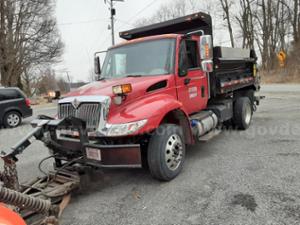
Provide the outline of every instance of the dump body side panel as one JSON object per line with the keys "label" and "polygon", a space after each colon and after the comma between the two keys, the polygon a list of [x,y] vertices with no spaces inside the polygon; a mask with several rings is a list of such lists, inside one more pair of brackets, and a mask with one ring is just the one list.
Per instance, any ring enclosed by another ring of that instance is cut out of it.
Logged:
{"label": "dump body side panel", "polygon": [[210,74],[210,80],[211,96],[214,97],[225,94],[233,92],[240,89],[247,88],[255,90],[259,90],[259,78],[257,74],[257,58],[255,54],[254,50],[240,49],[216,47],[214,49],[214,72]]}

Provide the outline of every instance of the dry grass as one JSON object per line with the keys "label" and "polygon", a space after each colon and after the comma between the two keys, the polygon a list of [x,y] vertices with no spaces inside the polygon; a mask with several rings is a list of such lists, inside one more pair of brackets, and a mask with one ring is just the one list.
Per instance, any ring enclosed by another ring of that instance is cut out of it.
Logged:
{"label": "dry grass", "polygon": [[48,96],[37,96],[39,97],[34,97],[30,98],[31,102],[31,105],[42,105],[47,104],[49,103],[47,97]]}
{"label": "dry grass", "polygon": [[263,84],[278,83],[300,83],[300,70],[296,69],[280,69],[272,71],[262,71],[260,72],[261,78],[261,80]]}

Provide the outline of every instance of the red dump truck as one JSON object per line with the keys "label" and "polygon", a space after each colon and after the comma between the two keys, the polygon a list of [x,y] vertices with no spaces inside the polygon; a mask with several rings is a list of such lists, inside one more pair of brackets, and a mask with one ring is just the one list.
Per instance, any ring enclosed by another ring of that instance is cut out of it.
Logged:
{"label": "red dump truck", "polygon": [[[198,13],[169,21],[127,31],[120,33],[120,37],[127,41],[108,49],[105,60],[101,69],[99,57],[95,57],[95,71],[99,76],[99,80],[70,93],[58,103],[58,118],[54,119],[42,117],[38,120],[32,121],[35,127],[42,130],[40,138],[46,145],[55,159],[56,168],[63,167],[65,163],[73,163],[87,165],[94,167],[144,167],[149,169],[153,177],[165,181],[175,178],[183,168],[187,145],[191,145],[199,141],[207,140],[214,136],[220,128],[224,124],[243,130],[247,129],[250,125],[253,113],[259,103],[259,98],[254,93],[260,89],[256,66],[257,58],[254,50],[213,46],[212,25],[211,16],[204,13]],[[17,155],[24,147],[23,142],[26,138],[4,155]]]}
{"label": "red dump truck", "polygon": [[[32,122],[36,128],[42,127],[42,134],[40,139],[45,143],[54,157],[56,168],[63,167],[65,163],[77,163],[94,167],[144,167],[149,169],[153,177],[160,180],[169,181],[176,177],[183,168],[186,152],[186,146],[194,144],[199,141],[207,140],[214,136],[221,126],[225,124],[243,130],[247,129],[250,125],[253,113],[259,103],[259,98],[254,93],[260,89],[257,71],[257,58],[254,50],[213,46],[212,23],[211,16],[204,13],[197,13],[188,16],[120,33],[120,37],[127,41],[108,49],[105,60],[101,69],[99,57],[95,57],[95,70],[99,77],[98,81],[82,87],[70,93],[58,103],[58,119],[44,118]],[[14,147],[14,151],[6,154],[18,154],[18,149],[25,147],[21,144]]]}
{"label": "red dump truck", "polygon": [[[5,185],[0,187],[0,201],[18,207],[23,218],[30,224],[39,224],[35,221],[47,224],[56,224],[57,219],[69,201],[68,194],[79,187],[86,170],[93,170],[104,167],[143,167],[148,169],[154,178],[165,181],[170,181],[182,171],[186,153],[186,146],[202,141],[207,141],[220,132],[224,126],[245,130],[250,126],[253,114],[260,99],[255,94],[260,88],[257,70],[257,58],[254,50],[221,47],[213,45],[212,19],[208,14],[197,13],[191,15],[165,22],[123,32],[119,36],[127,41],[108,49],[102,68],[99,57],[95,57],[95,71],[99,76],[98,81],[80,88],[59,101],[57,118],[52,118],[42,115],[32,122],[34,129],[9,150],[1,150],[0,155],[5,163],[4,173],[0,173],[0,179]],[[45,159],[55,158],[54,171],[25,185],[19,185],[15,163],[18,157],[31,143],[32,136],[43,142],[52,154]]]}

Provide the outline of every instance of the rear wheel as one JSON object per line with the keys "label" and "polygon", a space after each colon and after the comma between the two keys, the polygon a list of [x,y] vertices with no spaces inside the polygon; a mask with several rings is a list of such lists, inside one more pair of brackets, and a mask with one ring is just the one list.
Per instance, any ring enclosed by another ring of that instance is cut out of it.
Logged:
{"label": "rear wheel", "polygon": [[13,111],[6,113],[6,115],[4,117],[4,126],[10,128],[14,128],[18,126],[19,126],[22,121],[22,117],[21,117],[20,113],[19,113],[15,111]]}
{"label": "rear wheel", "polygon": [[154,133],[151,138],[148,149],[148,161],[149,169],[153,177],[159,180],[165,181],[169,181],[175,178],[182,170],[185,158],[185,146],[182,129],[179,126],[171,124],[164,124],[159,127]]}
{"label": "rear wheel", "polygon": [[251,100],[247,97],[238,97],[234,105],[234,113],[233,122],[235,126],[239,129],[244,130],[248,129],[251,123],[252,119],[253,112],[253,108],[251,102]]}

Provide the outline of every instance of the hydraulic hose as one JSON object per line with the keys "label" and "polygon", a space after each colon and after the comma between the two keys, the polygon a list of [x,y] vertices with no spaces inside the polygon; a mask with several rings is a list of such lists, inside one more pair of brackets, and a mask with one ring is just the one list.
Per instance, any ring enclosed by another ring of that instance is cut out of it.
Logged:
{"label": "hydraulic hose", "polygon": [[22,209],[29,209],[36,212],[49,214],[54,213],[55,209],[55,208],[51,203],[49,200],[44,200],[32,197],[10,189],[0,186],[0,202],[2,202],[9,205],[15,206]]}

